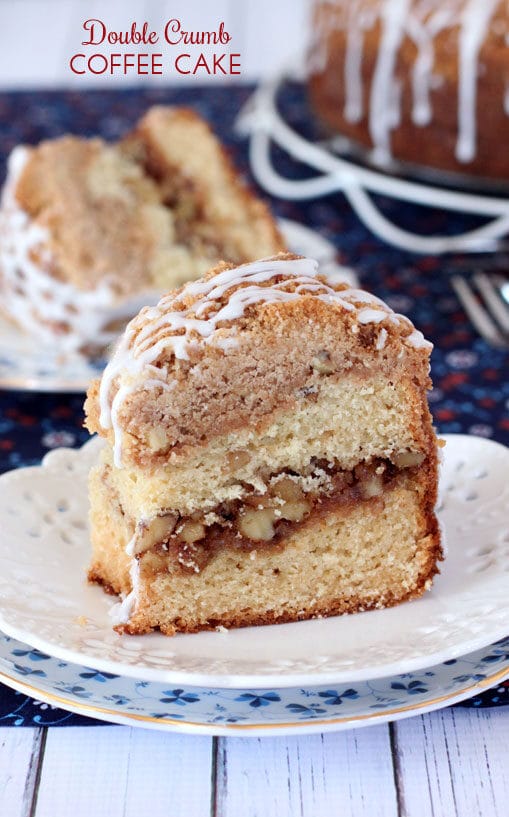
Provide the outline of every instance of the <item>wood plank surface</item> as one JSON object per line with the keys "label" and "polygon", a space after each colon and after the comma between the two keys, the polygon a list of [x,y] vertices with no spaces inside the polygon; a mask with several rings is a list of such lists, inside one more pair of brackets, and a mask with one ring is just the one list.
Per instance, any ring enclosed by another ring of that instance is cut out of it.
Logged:
{"label": "wood plank surface", "polygon": [[212,738],[183,736],[126,727],[66,727],[49,730],[33,814],[37,817],[153,817],[182,814],[186,817],[201,817],[210,813],[211,791],[211,763]]}
{"label": "wood plank surface", "polygon": [[151,817],[322,817],[503,817],[509,814],[509,763],[506,755],[509,736],[509,710],[450,709],[391,724],[325,735],[266,738],[211,738],[176,735],[124,727],[57,727],[46,730],[4,727],[0,729],[0,817],[135,817],[146,814]]}
{"label": "wood plank surface", "polygon": [[400,796],[400,811],[402,816],[417,817],[505,817],[509,814],[509,709],[495,710],[450,709],[399,722],[395,726],[397,761],[397,774]]}
{"label": "wood plank surface", "polygon": [[45,739],[45,732],[39,728],[0,727],[0,817],[26,817],[30,812],[39,773]]}
{"label": "wood plank surface", "polygon": [[288,817],[323,815],[349,817],[397,817],[397,802],[388,726],[382,726],[333,734],[300,737],[220,739],[217,762],[216,815],[220,817]]}

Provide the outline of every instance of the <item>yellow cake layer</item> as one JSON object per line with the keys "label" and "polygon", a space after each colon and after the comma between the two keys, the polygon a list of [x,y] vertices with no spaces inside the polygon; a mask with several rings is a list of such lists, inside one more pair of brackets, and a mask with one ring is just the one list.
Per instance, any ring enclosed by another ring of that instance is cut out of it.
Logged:
{"label": "yellow cake layer", "polygon": [[[137,598],[133,602],[130,618],[123,625],[127,632],[140,633],[158,628],[169,634],[179,631],[191,631],[218,626],[243,626],[335,614],[391,605],[420,594],[431,584],[440,550],[434,517],[429,516],[422,481],[408,475],[381,496],[322,516],[315,515],[277,547],[262,546],[253,551],[227,547],[216,552],[200,573],[184,572],[176,561],[149,551],[139,559]],[[132,562],[125,552],[125,546],[132,534],[132,523],[115,508],[107,484],[96,476],[91,481],[93,555],[90,576],[116,592],[128,593],[132,588],[130,569]]]}
{"label": "yellow cake layer", "polygon": [[168,463],[151,472],[146,469],[126,467],[120,469],[113,467],[111,447],[107,446],[102,454],[103,462],[112,467],[111,478],[125,511],[135,519],[152,517],[162,509],[177,509],[184,515],[203,509],[211,509],[221,502],[242,497],[246,483],[262,493],[265,488],[265,478],[284,469],[302,473],[312,459],[334,461],[343,469],[350,470],[361,461],[374,457],[389,458],[396,453],[408,450],[426,451],[429,445],[426,435],[427,411],[413,382],[403,380],[393,385],[380,375],[362,383],[357,377],[347,375],[337,380],[330,378],[324,383],[316,400],[304,400],[295,410],[275,412],[261,428],[249,427],[212,439],[207,446],[194,448],[187,456],[172,457]]}

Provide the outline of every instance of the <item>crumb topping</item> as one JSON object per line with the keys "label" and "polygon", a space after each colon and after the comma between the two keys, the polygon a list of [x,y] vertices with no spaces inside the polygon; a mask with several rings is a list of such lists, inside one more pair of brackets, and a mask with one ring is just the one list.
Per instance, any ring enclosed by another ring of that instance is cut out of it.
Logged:
{"label": "crumb topping", "polygon": [[197,349],[212,345],[226,352],[236,345],[249,309],[254,306],[261,314],[268,305],[282,305],[308,298],[324,303],[343,315],[348,315],[353,327],[385,323],[379,334],[378,352],[384,347],[389,333],[399,336],[404,344],[429,352],[431,345],[405,316],[398,315],[382,300],[362,290],[354,289],[343,283],[331,284],[322,276],[318,275],[318,263],[312,259],[285,254],[236,267],[224,266],[207,274],[203,279],[190,283],[162,298],[156,307],[145,307],[129,324],[103,375],[99,391],[100,415],[99,422],[104,429],[113,428],[115,436],[115,465],[120,465],[120,431],[118,421],[119,410],[127,397],[143,379],[143,389],[157,386],[167,390],[176,388],[170,374],[172,360],[189,360],[191,353]]}
{"label": "crumb topping", "polygon": [[153,363],[163,350],[168,350],[178,359],[189,359],[189,351],[194,344],[215,342],[224,349],[234,345],[233,337],[215,336],[219,329],[228,327],[243,318],[248,307],[255,304],[292,302],[306,296],[337,306],[355,316],[357,322],[362,325],[387,321],[402,330],[402,339],[411,346],[431,348],[431,344],[413,326],[408,318],[397,314],[382,300],[365,291],[351,288],[345,283],[330,284],[325,277],[318,275],[318,263],[311,258],[283,255],[207,274],[203,279],[186,285],[176,292],[164,296],[156,306],[144,308],[128,327],[116,355],[128,350],[132,358],[141,359],[146,363]]}

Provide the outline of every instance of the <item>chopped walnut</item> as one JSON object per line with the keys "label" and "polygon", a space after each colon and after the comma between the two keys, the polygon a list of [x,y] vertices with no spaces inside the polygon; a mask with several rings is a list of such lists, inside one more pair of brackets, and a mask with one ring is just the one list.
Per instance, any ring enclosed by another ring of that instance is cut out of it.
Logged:
{"label": "chopped walnut", "polygon": [[139,555],[150,549],[156,544],[163,542],[168,539],[173,532],[177,519],[177,513],[173,513],[156,517],[149,522],[142,523],[138,530],[135,542],[134,551],[134,555]]}
{"label": "chopped walnut", "polygon": [[373,497],[381,495],[383,491],[383,482],[380,476],[375,474],[369,478],[364,480],[359,483],[359,488],[361,495],[364,499],[369,499]]}
{"label": "chopped walnut", "polygon": [[271,494],[287,502],[294,501],[299,501],[304,495],[303,490],[297,482],[289,477],[284,477],[271,485]]}
{"label": "chopped walnut", "polygon": [[156,427],[151,429],[148,435],[148,445],[150,450],[154,452],[160,451],[166,447],[168,443],[167,433],[160,427]]}
{"label": "chopped walnut", "polygon": [[240,449],[236,451],[229,452],[227,456],[227,463],[229,471],[233,471],[242,467],[248,464],[251,458],[249,453],[245,450]]}
{"label": "chopped walnut", "polygon": [[334,371],[334,367],[330,359],[330,354],[327,350],[322,350],[312,359],[311,364],[312,369],[322,374],[329,374]]}
{"label": "chopped walnut", "polygon": [[187,520],[178,528],[177,533],[178,537],[187,544],[191,544],[205,537],[206,529],[202,522],[191,520]]}
{"label": "chopped walnut", "polygon": [[393,458],[393,461],[396,467],[404,469],[420,465],[426,457],[422,452],[416,451],[407,451],[396,454]]}
{"label": "chopped walnut", "polygon": [[274,509],[270,508],[263,508],[259,509],[250,509],[246,510],[240,515],[238,523],[239,530],[242,535],[249,539],[267,541],[273,538],[274,534],[274,528],[273,524],[276,517]]}
{"label": "chopped walnut", "polygon": [[311,503],[307,501],[303,500],[302,501],[288,502],[285,503],[280,510],[281,518],[288,520],[288,521],[299,522],[311,511]]}

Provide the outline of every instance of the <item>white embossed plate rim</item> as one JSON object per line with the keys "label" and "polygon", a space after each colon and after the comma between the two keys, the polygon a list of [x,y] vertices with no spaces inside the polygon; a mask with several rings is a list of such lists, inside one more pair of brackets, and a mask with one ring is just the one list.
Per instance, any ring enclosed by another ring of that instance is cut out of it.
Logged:
{"label": "white embossed plate rim", "polygon": [[358,681],[408,672],[466,654],[507,635],[509,619],[509,483],[506,477],[509,467],[509,449],[484,438],[448,434],[441,480],[442,507],[440,515],[450,553],[431,592],[422,598],[391,609],[320,620],[238,630],[227,633],[203,633],[167,638],[159,634],[121,637],[112,632],[107,613],[113,601],[98,588],[89,586],[84,579],[89,547],[86,526],[86,474],[100,443],[93,440],[80,451],[62,450],[50,453],[41,467],[22,469],[0,477],[0,511],[3,529],[0,538],[0,628],[9,635],[60,658],[106,671],[146,680],[228,688],[277,687]]}
{"label": "white embossed plate rim", "polygon": [[[81,354],[68,354],[64,357],[58,347],[41,343],[39,339],[25,334],[13,324],[0,315],[0,388],[14,390],[54,392],[59,393],[68,392],[81,393],[86,391],[91,381],[100,375],[107,360],[94,361]],[[353,285],[357,284],[356,276],[352,271],[337,264],[335,246],[317,232],[294,221],[284,219],[280,219],[278,223],[289,248],[294,252],[316,258],[323,273],[333,277],[337,280],[345,280]]]}

